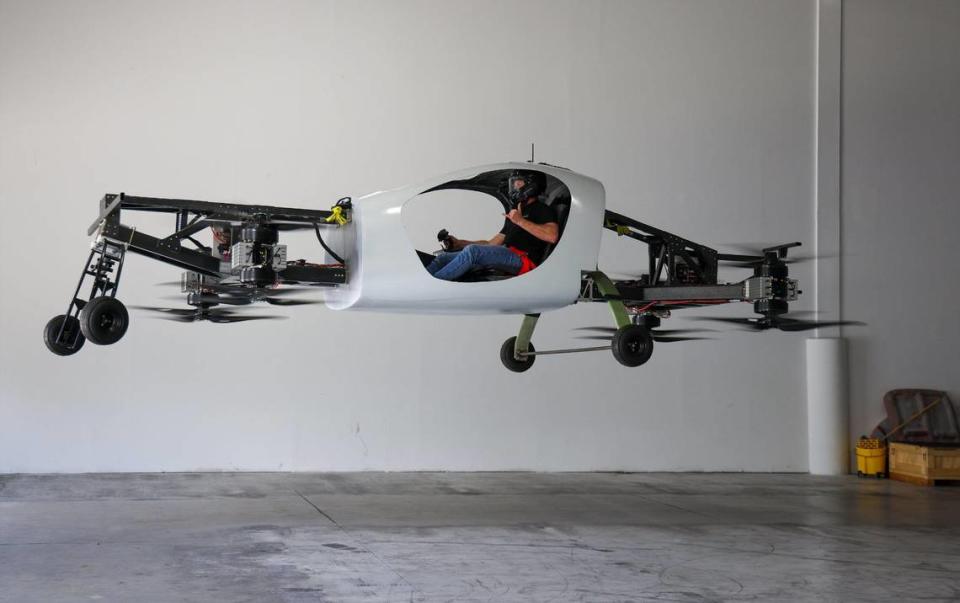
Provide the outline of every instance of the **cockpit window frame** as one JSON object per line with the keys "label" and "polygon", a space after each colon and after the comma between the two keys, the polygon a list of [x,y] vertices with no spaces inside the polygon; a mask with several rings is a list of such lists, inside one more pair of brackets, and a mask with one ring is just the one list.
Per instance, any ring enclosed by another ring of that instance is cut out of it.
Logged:
{"label": "cockpit window frame", "polygon": [[[500,202],[506,212],[512,207],[508,194],[508,185],[509,177],[516,169],[501,169],[481,173],[469,179],[454,180],[446,182],[423,191],[417,196],[431,192],[442,190],[466,190],[484,193],[492,196]],[[570,203],[570,191],[566,184],[558,178],[534,168],[529,169],[542,174],[546,177],[547,185],[547,192],[551,193],[562,187],[562,194],[554,196],[547,205],[553,207],[553,199],[566,198],[566,204]],[[541,196],[551,197],[545,194]]]}

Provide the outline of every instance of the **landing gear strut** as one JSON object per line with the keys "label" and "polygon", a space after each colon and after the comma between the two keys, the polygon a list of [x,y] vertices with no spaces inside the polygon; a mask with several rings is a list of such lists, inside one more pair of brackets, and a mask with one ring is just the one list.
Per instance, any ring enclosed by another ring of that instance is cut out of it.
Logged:
{"label": "landing gear strut", "polygon": [[514,372],[523,372],[531,368],[535,360],[535,349],[531,341],[530,341],[540,314],[529,314],[524,316],[518,336],[507,339],[502,346],[500,352],[500,358],[505,367]]}
{"label": "landing gear strut", "polygon": [[500,349],[500,358],[505,367],[514,372],[523,372],[531,368],[537,355],[560,354],[610,350],[618,362],[627,367],[636,367],[646,363],[652,356],[654,345],[652,329],[659,326],[660,320],[657,316],[649,315],[631,318],[614,283],[603,272],[597,271],[590,274],[599,290],[606,299],[616,324],[617,328],[609,345],[595,347],[542,351],[537,353],[530,340],[540,314],[525,314],[518,336],[506,340]]}
{"label": "landing gear strut", "polygon": [[[47,323],[44,330],[44,341],[48,349],[56,355],[65,356],[77,353],[88,338],[93,344],[106,345],[115,343],[123,337],[129,323],[128,313],[123,304],[115,298],[121,274],[126,250],[123,245],[103,239],[96,243],[91,251],[74,294],[65,314],[56,316]],[[88,276],[93,278],[93,284],[86,298],[80,298],[81,287]]]}

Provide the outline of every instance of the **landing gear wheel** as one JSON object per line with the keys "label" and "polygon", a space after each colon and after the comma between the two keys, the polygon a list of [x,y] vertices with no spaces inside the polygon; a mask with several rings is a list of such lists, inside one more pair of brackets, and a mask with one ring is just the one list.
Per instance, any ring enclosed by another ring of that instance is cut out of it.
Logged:
{"label": "landing gear wheel", "polygon": [[[530,355],[521,360],[517,359],[514,354],[516,341],[516,337],[511,337],[503,343],[500,352],[500,358],[505,367],[514,372],[523,372],[529,369],[534,363],[536,356]],[[528,344],[528,352],[536,352],[532,342]]]}
{"label": "landing gear wheel", "polygon": [[625,366],[636,367],[646,363],[652,355],[654,343],[650,332],[645,326],[635,325],[628,325],[619,329],[614,335],[611,345],[613,354],[617,361]]}
{"label": "landing gear wheel", "polygon": [[[79,351],[85,342],[85,338],[81,331],[79,320],[73,316],[59,315],[49,320],[44,329],[44,342],[47,348],[56,355],[65,356],[71,355]],[[56,340],[63,325],[63,333],[60,341]],[[71,343],[75,347],[69,347]]]}
{"label": "landing gear wheel", "polygon": [[120,340],[126,332],[129,322],[128,312],[123,304],[113,297],[101,296],[93,299],[84,306],[80,313],[80,328],[84,336],[93,343],[99,345],[110,345]]}

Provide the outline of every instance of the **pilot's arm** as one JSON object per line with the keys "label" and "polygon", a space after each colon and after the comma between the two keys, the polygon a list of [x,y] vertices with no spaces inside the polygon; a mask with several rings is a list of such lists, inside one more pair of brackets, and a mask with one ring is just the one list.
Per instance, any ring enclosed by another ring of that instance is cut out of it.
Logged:
{"label": "pilot's arm", "polygon": [[559,237],[559,227],[557,222],[549,222],[540,224],[523,217],[521,213],[518,209],[512,209],[506,216],[510,221],[519,226],[537,238],[548,243],[553,244],[557,242]]}
{"label": "pilot's arm", "polygon": [[506,236],[502,233],[498,233],[488,240],[478,240],[474,241],[468,240],[462,240],[452,236],[450,238],[451,243],[450,248],[451,251],[461,250],[468,245],[472,244],[481,245],[502,245]]}

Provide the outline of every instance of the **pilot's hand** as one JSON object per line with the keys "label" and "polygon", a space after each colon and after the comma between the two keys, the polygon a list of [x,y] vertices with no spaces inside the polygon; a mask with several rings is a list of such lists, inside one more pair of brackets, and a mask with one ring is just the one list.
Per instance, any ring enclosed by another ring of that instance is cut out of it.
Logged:
{"label": "pilot's hand", "polygon": [[506,214],[506,218],[515,224],[519,225],[524,219],[519,209],[513,208]]}

